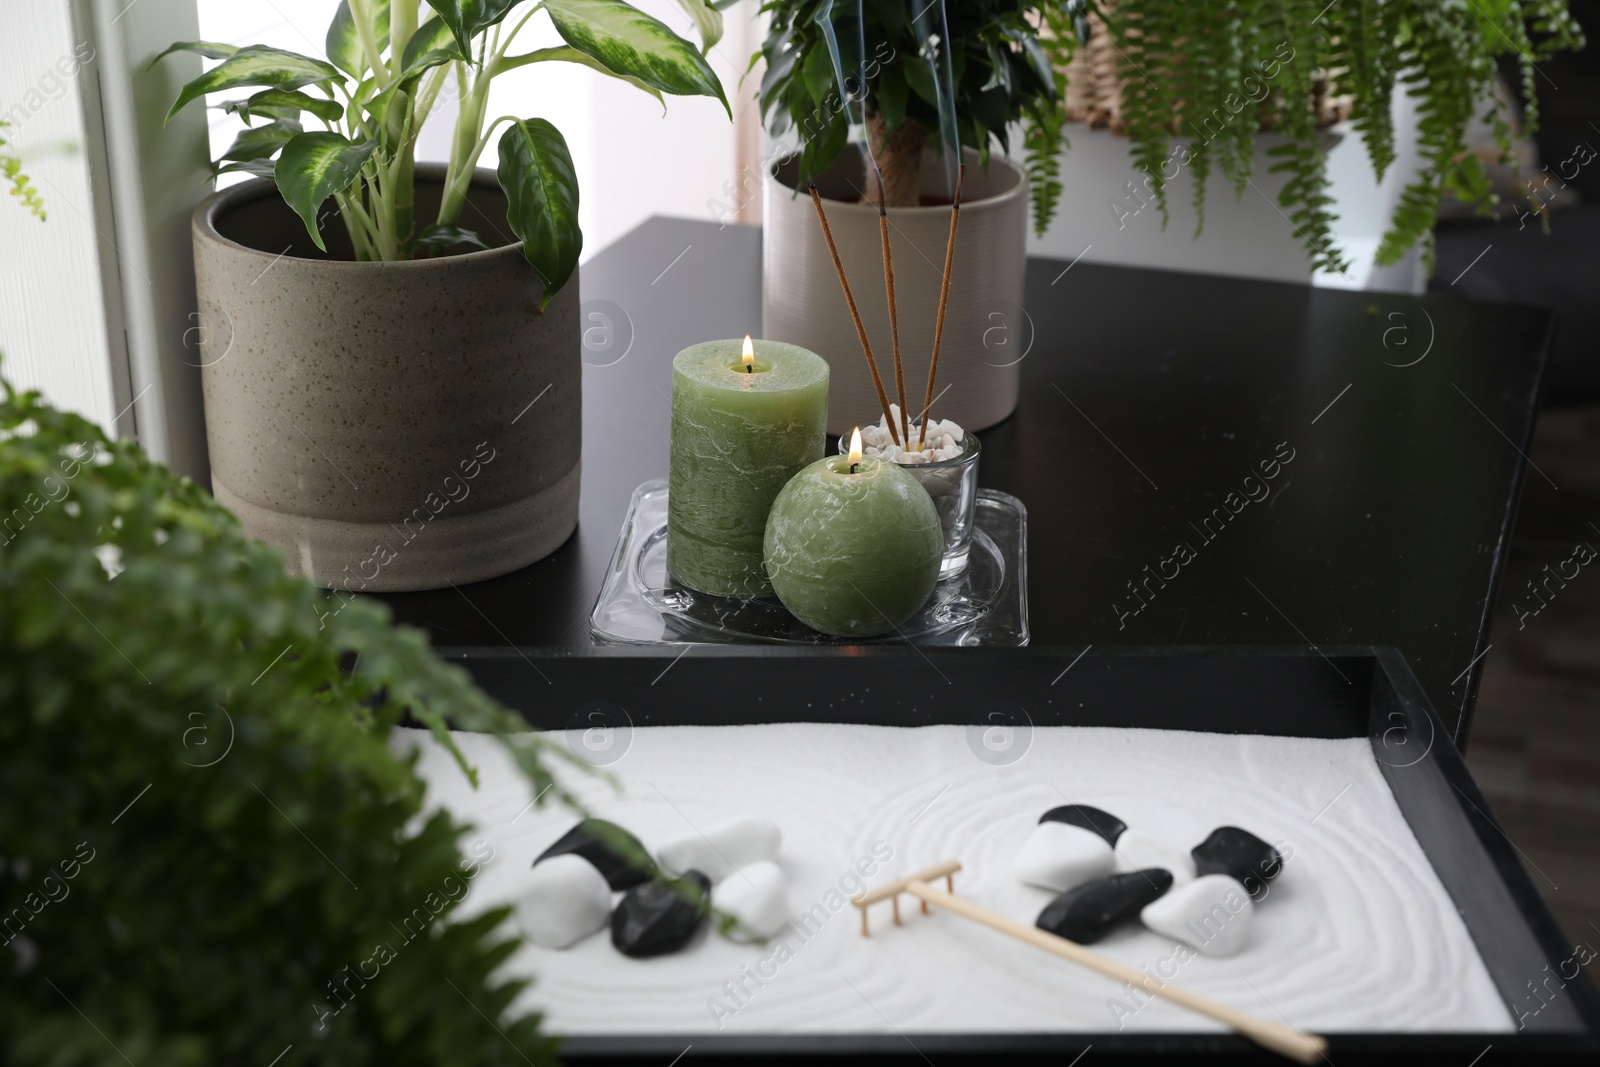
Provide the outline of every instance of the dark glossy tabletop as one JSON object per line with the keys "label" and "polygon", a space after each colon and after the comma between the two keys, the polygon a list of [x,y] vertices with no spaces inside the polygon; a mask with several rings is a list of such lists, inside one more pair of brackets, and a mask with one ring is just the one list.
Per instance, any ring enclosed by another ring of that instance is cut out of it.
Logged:
{"label": "dark glossy tabletop", "polygon": [[[1061,647],[1064,668],[1086,645],[1395,645],[1404,654],[1445,721],[1464,737],[1533,424],[1554,317],[1543,309],[1352,292],[1180,273],[1036,260],[1029,260],[1025,318],[1012,324],[1015,343],[1026,346],[1020,407],[1009,420],[984,432],[980,484],[1015,494],[1029,507],[1029,591],[1033,645]],[[584,310],[601,312],[622,332],[585,351],[583,484],[578,532],[554,554],[520,572],[455,590],[383,595],[399,620],[426,629],[437,647],[532,645],[591,648],[588,621],[632,491],[643,481],[666,476],[671,358],[692,342],[760,331],[760,232],[750,228],[657,217],[604,250],[581,269]],[[1292,452],[1263,497],[1247,476]],[[1229,509],[1229,522],[1204,522],[1215,508]],[[1180,566],[1172,553],[1181,541],[1192,556]]]}

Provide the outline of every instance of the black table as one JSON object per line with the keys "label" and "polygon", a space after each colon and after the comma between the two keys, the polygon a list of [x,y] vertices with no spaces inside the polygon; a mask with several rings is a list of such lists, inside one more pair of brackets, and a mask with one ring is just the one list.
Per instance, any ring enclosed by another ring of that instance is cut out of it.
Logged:
{"label": "black table", "polygon": [[[1547,309],[1339,291],[1201,275],[1033,259],[1028,263],[1026,312],[1010,325],[1017,344],[1028,344],[1019,410],[984,434],[980,484],[1018,495],[1030,510],[1029,590],[1033,644],[1061,647],[1063,668],[1087,645],[1394,645],[1401,650],[1459,743],[1466,737],[1496,587],[1509,538],[1555,320]],[[583,484],[579,529],[554,555],[519,572],[456,590],[382,595],[399,620],[428,630],[436,647],[591,646],[587,623],[634,487],[666,473],[671,357],[692,342],[760,331],[760,233],[751,228],[656,217],[601,252],[581,272],[586,326],[596,330],[586,345]],[[1275,458],[1282,464],[1265,497],[1244,479]],[[1180,566],[1171,554],[1182,541],[1193,556]]]}

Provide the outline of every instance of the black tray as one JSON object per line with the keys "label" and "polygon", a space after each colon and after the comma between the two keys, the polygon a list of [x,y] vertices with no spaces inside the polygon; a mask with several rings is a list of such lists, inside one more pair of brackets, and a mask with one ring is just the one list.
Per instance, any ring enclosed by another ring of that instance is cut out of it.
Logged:
{"label": "black tray", "polygon": [[[903,647],[811,649],[696,647],[675,657],[630,649],[601,649],[579,654],[537,649],[440,649],[441,655],[468,668],[480,685],[541,729],[832,721],[914,726],[945,723],[1143,727],[1332,738],[1367,736],[1399,807],[1458,909],[1514,1019],[1529,1002],[1528,982],[1540,980],[1573,952],[1404,659],[1393,648],[1349,647],[1321,650],[1167,648],[950,650]],[[563,1040],[564,1056],[586,1063],[668,1063],[690,1046],[693,1055],[797,1061],[867,1055],[917,1063],[1046,1062],[1066,1067],[1088,1048],[1095,1062],[1288,1062],[1232,1035],[1091,1033],[1010,1035],[726,1035],[574,1037]],[[1477,1064],[1515,1062],[1595,1062],[1600,1050],[1600,994],[1582,972],[1518,1032],[1495,1034],[1329,1034],[1328,1063]],[[854,696],[870,686],[902,695],[890,710]]]}

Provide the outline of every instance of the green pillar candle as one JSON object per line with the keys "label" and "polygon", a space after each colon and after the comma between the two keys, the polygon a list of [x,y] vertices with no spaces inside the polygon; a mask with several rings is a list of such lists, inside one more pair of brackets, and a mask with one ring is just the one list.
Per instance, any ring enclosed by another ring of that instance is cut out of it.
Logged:
{"label": "green pillar candle", "polygon": [[779,493],[766,523],[765,564],[777,595],[788,610],[811,628],[836,637],[863,637],[886,633],[900,626],[926,603],[938,579],[944,544],[941,522],[927,491],[896,464],[854,453],[822,459],[800,472]]}
{"label": "green pillar candle", "polygon": [[764,530],[773,499],[796,472],[824,455],[829,369],[823,358],[801,347],[768,341],[753,342],[752,360],[747,364],[741,351],[748,338],[701,343],[683,350],[674,358],[668,507],[667,570],[676,581],[700,592],[733,597],[771,596],[773,591],[762,566]]}

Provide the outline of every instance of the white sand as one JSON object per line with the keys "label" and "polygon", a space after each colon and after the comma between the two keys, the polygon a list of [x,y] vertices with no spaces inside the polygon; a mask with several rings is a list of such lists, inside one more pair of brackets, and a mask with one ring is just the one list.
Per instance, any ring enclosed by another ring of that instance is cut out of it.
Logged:
{"label": "white sand", "polygon": [[[1313,1031],[1509,1031],[1513,1025],[1464,926],[1406,824],[1364,739],[1324,740],[1106,728],[1038,727],[1022,760],[999,768],[976,759],[964,727],[897,728],[796,723],[755,727],[637,727],[625,755],[608,768],[617,783],[568,775],[594,812],[631,828],[650,848],[743,813],[770,817],[783,828],[782,865],[795,913],[822,906],[811,938],[789,934],[763,948],[705,935],[682,954],[638,962],[619,955],[604,931],[563,952],[525,947],[507,967],[537,977],[525,998],[557,1033],[884,1032],[1109,1031],[1215,1031],[1218,1026],[1158,1000],[1145,1006],[1110,981],[951,915],[921,916],[907,897],[905,927],[893,927],[885,904],[867,941],[859,936],[855,908],[827,909],[858,860],[893,852],[868,881],[876,883],[950,857],[963,861],[957,893],[1030,924],[1051,895],[1013,882],[1010,860],[1042,812],[1071,800],[1103,808],[1144,833],[1187,849],[1220,824],[1241,825],[1293,855],[1257,911],[1247,944],[1237,957],[1184,962],[1173,980],[1244,1010]],[[483,779],[474,793],[447,754],[422,733],[404,730],[397,743],[421,743],[431,799],[474,823],[497,854],[472,883],[466,913],[510,900],[534,857],[573,824],[573,816],[555,807],[525,809],[531,792],[490,738],[457,735]],[[1130,965],[1157,967],[1173,942],[1134,925],[1100,942],[1097,949]]]}

